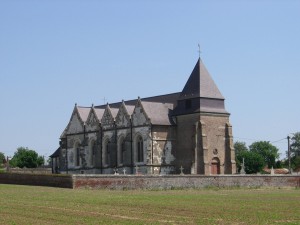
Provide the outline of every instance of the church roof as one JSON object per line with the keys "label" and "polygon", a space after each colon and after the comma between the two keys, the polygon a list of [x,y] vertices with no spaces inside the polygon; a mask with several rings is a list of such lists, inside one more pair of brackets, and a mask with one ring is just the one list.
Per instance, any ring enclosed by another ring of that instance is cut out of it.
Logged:
{"label": "church roof", "polygon": [[[224,98],[210,75],[201,59],[199,58],[182,91],[180,92],[156,96],[141,98],[101,105],[89,107],[83,107],[75,105],[74,112],[77,112],[82,123],[86,123],[91,109],[94,111],[99,121],[101,121],[105,111],[108,108],[113,118],[115,119],[123,103],[129,115],[132,117],[137,101],[141,101],[142,107],[153,125],[169,125],[173,123],[170,120],[170,116],[182,115],[186,114],[202,112],[228,114],[228,113],[225,109]],[[191,99],[188,107],[186,99]],[[65,135],[67,128],[66,128],[61,137]]]}
{"label": "church roof", "polygon": [[127,105],[125,104],[126,109],[129,115],[132,115],[133,112],[135,107],[134,105]]}
{"label": "church roof", "polygon": [[224,98],[213,80],[203,63],[201,59],[199,58],[191,74],[180,95],[179,100],[181,100],[193,98],[200,98],[198,97],[205,98],[224,99]]}
{"label": "church roof", "polygon": [[104,113],[105,109],[99,108],[94,108],[95,113],[99,121],[101,121],[102,117]]}
{"label": "church roof", "polygon": [[110,107],[111,113],[114,119],[115,117],[116,119],[117,114],[119,110],[119,108],[114,108]]}
{"label": "church roof", "polygon": [[173,104],[168,104],[153,102],[145,102],[143,101],[141,102],[144,109],[151,122],[151,124],[156,125],[170,125],[169,112],[169,111],[173,109]]}
{"label": "church roof", "polygon": [[81,119],[82,119],[83,122],[86,122],[87,119],[91,108],[89,107],[85,107],[77,106],[77,109]]}
{"label": "church roof", "polygon": [[[177,101],[179,96],[180,96],[180,92],[176,92],[176,93],[167,94],[155,96],[143,98],[141,98],[141,101],[146,102],[154,102],[165,103],[169,103],[176,104]],[[136,104],[137,100],[138,99],[131,99],[133,100],[128,100],[124,101],[125,104],[128,110],[128,106],[133,106],[133,109]],[[121,102],[109,103],[109,106],[112,108],[118,108],[121,106],[122,102],[121,100]],[[102,105],[95,106],[95,108],[106,108],[106,104]],[[128,113],[130,114],[129,110]]]}
{"label": "church roof", "polygon": [[48,157],[53,158],[59,157],[59,152],[60,154],[61,147],[59,147],[53,154]]}

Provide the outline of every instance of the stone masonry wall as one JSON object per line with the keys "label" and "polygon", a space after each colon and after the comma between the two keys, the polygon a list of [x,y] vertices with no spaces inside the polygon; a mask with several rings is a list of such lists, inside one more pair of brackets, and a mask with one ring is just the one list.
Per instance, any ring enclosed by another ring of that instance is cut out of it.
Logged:
{"label": "stone masonry wall", "polygon": [[26,174],[6,173],[0,173],[0,184],[12,184],[23,185],[44,186],[54,187],[67,188],[71,188],[73,187],[73,183],[72,176],[68,175],[52,175],[32,174]]}
{"label": "stone masonry wall", "polygon": [[107,189],[170,189],[193,188],[220,187],[295,187],[300,188],[300,176],[272,176],[268,175],[264,176],[254,176],[250,175],[240,176],[231,176],[227,175],[221,176],[208,176],[186,175],[182,176],[178,175],[168,176],[132,176],[134,175],[125,176],[117,175],[119,176],[87,175],[73,175],[73,188]]}
{"label": "stone masonry wall", "polygon": [[125,175],[45,175],[23,174],[0,173],[0,184],[13,184],[24,185],[45,186],[67,188],[78,188],[101,189],[162,189],[175,189],[196,188],[219,187],[223,188],[226,187],[252,187],[256,188],[261,187],[274,187],[278,188],[283,187],[300,188],[300,175],[277,175],[273,176],[269,175],[261,175],[257,176],[251,175],[227,175],[211,176],[191,175],[147,176]]}

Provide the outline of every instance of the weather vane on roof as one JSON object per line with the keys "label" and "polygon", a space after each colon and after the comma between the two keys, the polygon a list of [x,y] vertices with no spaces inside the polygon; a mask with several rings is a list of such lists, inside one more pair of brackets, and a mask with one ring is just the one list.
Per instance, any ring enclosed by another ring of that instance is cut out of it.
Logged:
{"label": "weather vane on roof", "polygon": [[198,44],[198,49],[199,57],[200,59],[201,51],[200,44]]}

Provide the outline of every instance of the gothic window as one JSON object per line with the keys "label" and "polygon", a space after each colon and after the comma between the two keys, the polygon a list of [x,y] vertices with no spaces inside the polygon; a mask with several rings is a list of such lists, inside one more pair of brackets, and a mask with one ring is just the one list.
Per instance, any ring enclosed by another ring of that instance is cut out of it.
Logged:
{"label": "gothic window", "polygon": [[105,148],[106,152],[106,156],[105,160],[107,165],[111,164],[110,163],[110,155],[109,146],[110,142],[108,141],[106,144]]}
{"label": "gothic window", "polygon": [[76,166],[80,166],[80,149],[78,146],[76,149]]}
{"label": "gothic window", "polygon": [[126,154],[125,141],[126,140],[123,140],[122,145],[122,150],[121,155],[122,163],[124,163],[124,161]]}
{"label": "gothic window", "polygon": [[142,162],[144,161],[143,146],[143,140],[141,136],[140,135],[137,139],[137,162]]}
{"label": "gothic window", "polygon": [[96,146],[95,141],[93,147],[92,160],[92,164],[94,167],[95,163],[96,151]]}
{"label": "gothic window", "polygon": [[122,155],[123,151],[123,146],[124,138],[121,138],[120,142],[119,143],[119,153],[118,158],[119,156],[119,164],[123,164],[123,153]]}
{"label": "gothic window", "polygon": [[119,139],[118,146],[118,164],[121,165],[124,163],[125,155],[125,139],[126,138],[122,137]]}
{"label": "gothic window", "polygon": [[90,149],[90,153],[89,158],[90,156],[90,166],[94,166],[95,162],[96,145],[95,141],[91,141]]}

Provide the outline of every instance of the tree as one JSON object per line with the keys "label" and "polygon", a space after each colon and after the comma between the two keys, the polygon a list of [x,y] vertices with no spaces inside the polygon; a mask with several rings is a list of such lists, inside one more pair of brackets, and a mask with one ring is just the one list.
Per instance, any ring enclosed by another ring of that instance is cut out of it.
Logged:
{"label": "tree", "polygon": [[241,167],[241,165],[243,157],[241,157],[241,155],[244,151],[245,152],[249,151],[247,147],[245,142],[240,142],[238,141],[234,143],[234,146],[236,158],[236,164],[239,171],[240,171]]}
{"label": "tree", "polygon": [[276,167],[274,168],[283,168],[284,164],[284,161],[278,160],[276,162]]}
{"label": "tree", "polygon": [[250,152],[253,152],[258,154],[262,156],[266,165],[270,168],[272,167],[276,168],[276,159],[280,158],[279,157],[279,151],[277,147],[273,146],[270,142],[266,141],[259,141],[251,144],[249,147]]}
{"label": "tree", "polygon": [[5,157],[4,153],[0,152],[0,167],[5,161]]}
{"label": "tree", "polygon": [[256,173],[262,171],[263,167],[264,169],[265,162],[263,157],[259,154],[255,152],[251,151],[242,151],[238,156],[240,159],[241,161],[244,157],[245,167],[245,172],[248,174]]}
{"label": "tree", "polygon": [[234,145],[236,156],[236,161],[239,172],[241,169],[241,165],[244,158],[245,166],[245,172],[248,174],[260,172],[263,168],[265,164],[264,162],[264,158],[259,154],[258,153],[249,151],[248,147],[247,147],[245,142],[235,142]]}
{"label": "tree", "polygon": [[37,161],[38,166],[41,166],[45,164],[45,161],[43,156],[38,156]]}
{"label": "tree", "polygon": [[35,151],[27,148],[21,147],[19,147],[16,152],[15,152],[13,157],[10,161],[10,165],[13,167],[18,167],[22,168],[24,167],[31,168],[35,168],[42,165],[43,163],[43,162]]}
{"label": "tree", "polygon": [[51,165],[52,159],[51,157],[48,157],[47,162],[46,160],[47,165]]}
{"label": "tree", "polygon": [[291,157],[296,156],[300,156],[300,132],[296,132],[292,138],[291,139],[291,143],[290,147],[291,153]]}
{"label": "tree", "polygon": [[291,158],[291,167],[293,170],[298,169],[300,168],[300,156],[294,156],[292,157]]}
{"label": "tree", "polygon": [[241,152],[248,151],[248,147],[247,147],[245,142],[242,142],[236,141],[234,144],[235,153],[238,154]]}

